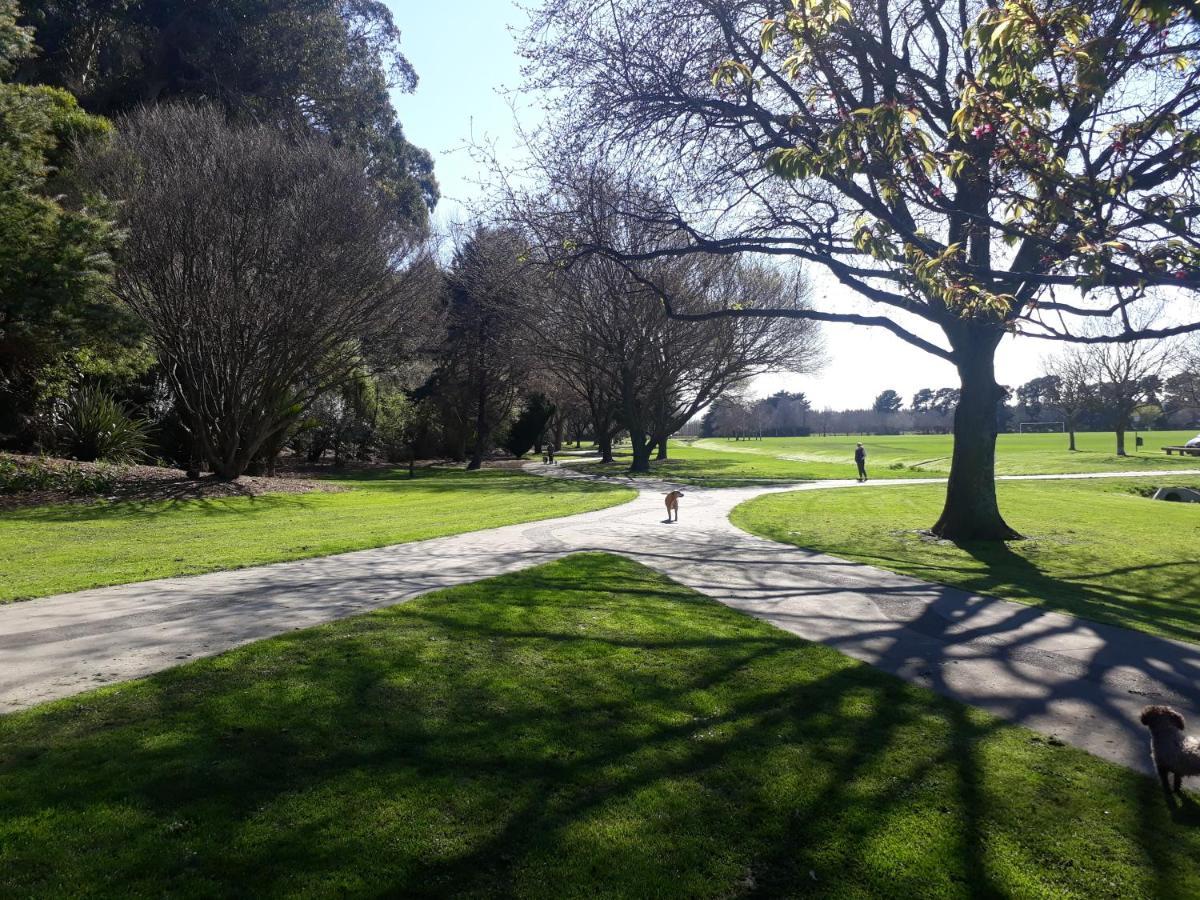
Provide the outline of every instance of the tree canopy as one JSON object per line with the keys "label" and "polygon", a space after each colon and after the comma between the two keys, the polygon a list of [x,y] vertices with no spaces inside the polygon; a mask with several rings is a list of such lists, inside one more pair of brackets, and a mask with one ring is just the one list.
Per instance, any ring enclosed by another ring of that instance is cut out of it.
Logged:
{"label": "tree canopy", "polygon": [[[50,361],[97,346],[125,330],[122,318],[103,290],[116,237],[108,221],[77,204],[64,201],[64,171],[74,146],[92,141],[109,133],[107,121],[85,113],[67,91],[40,85],[23,85],[0,81],[0,397],[4,398],[0,433],[11,434],[24,426],[19,417],[29,411],[38,371]],[[33,52],[30,33],[15,24],[15,4],[9,0],[0,0],[0,79],[7,77],[22,58]]]}
{"label": "tree canopy", "polygon": [[[1200,284],[1200,250],[1194,221],[1200,209],[1200,84],[1196,64],[1200,27],[1182,11],[1140,13],[1115,0],[1066,4],[1049,0],[884,0],[874,3],[845,0],[611,0],[544,0],[528,34],[525,53],[533,60],[532,86],[552,91],[556,127],[548,129],[551,161],[603,154],[607,165],[639,170],[659,184],[662,205],[617,210],[649,228],[688,239],[654,242],[648,247],[596,247],[629,262],[680,252],[781,254],[819,265],[854,293],[831,294],[808,310],[788,311],[728,304],[729,316],[777,314],[877,326],[957,367],[963,384],[946,508],[933,531],[956,539],[1012,537],[999,512],[993,487],[996,402],[1003,396],[994,373],[995,348],[1008,333],[1099,344],[1200,330],[1191,295]],[[1135,328],[1130,310],[1154,294],[1172,297],[1174,320]],[[878,314],[857,311],[854,296],[873,302]],[[1093,319],[1111,323],[1108,328],[1082,327]]]}
{"label": "tree canopy", "polygon": [[218,109],[177,104],[151,107],[123,119],[114,140],[87,159],[88,184],[106,196],[120,199],[119,222],[126,235],[113,284],[114,294],[145,323],[153,337],[176,404],[199,451],[217,474],[228,479],[239,477],[262,450],[277,441],[317,397],[350,382],[360,370],[363,342],[378,332],[401,334],[420,330],[426,318],[428,274],[422,228],[395,220],[355,154],[315,137],[299,140],[267,125],[229,125]]}
{"label": "tree canopy", "polygon": [[42,53],[24,59],[18,71],[18,80],[62,87],[77,97],[86,111],[109,116],[173,98],[218,103],[232,120],[269,121],[316,131],[367,156],[376,179],[387,186],[398,214],[422,222],[439,195],[429,154],[407,142],[389,99],[388,89],[412,90],[417,74],[398,48],[399,32],[386,5],[378,0],[36,0],[23,0],[23,22],[33,28]]}

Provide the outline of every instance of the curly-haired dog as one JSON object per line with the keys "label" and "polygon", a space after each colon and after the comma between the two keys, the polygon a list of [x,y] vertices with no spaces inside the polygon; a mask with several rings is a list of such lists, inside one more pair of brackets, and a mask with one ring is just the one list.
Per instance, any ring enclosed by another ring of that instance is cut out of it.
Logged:
{"label": "curly-haired dog", "polygon": [[1164,790],[1169,791],[1168,774],[1174,774],[1174,792],[1181,792],[1181,779],[1185,776],[1200,775],[1200,739],[1184,736],[1185,720],[1178,712],[1167,706],[1156,705],[1144,707],[1139,720],[1151,731],[1151,747],[1152,759],[1162,782]]}

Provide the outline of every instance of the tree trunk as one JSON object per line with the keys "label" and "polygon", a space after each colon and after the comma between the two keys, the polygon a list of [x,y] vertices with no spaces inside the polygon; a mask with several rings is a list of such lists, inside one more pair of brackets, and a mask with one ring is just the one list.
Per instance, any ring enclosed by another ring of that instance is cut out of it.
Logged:
{"label": "tree trunk", "polygon": [[483,458],[487,451],[490,434],[487,406],[488,398],[488,392],[486,387],[480,390],[477,399],[475,430],[475,442],[472,453],[472,457],[467,466],[468,471],[481,469]]}
{"label": "tree trunk", "polygon": [[1069,451],[1076,451],[1076,438],[1075,429],[1073,423],[1069,429]]}
{"label": "tree trunk", "polygon": [[650,446],[647,441],[645,432],[635,429],[630,429],[630,437],[633,458],[629,471],[633,473],[650,473]]}
{"label": "tree trunk", "polygon": [[668,439],[666,436],[662,436],[657,439],[657,444],[658,450],[656,459],[660,461],[668,459]]}
{"label": "tree trunk", "polygon": [[606,432],[602,432],[597,435],[596,440],[601,457],[601,463],[612,463],[614,459],[612,451],[612,436]]}
{"label": "tree trunk", "polygon": [[248,462],[237,457],[231,460],[220,460],[220,462],[210,463],[214,473],[220,481],[235,481],[245,472]]}
{"label": "tree trunk", "polygon": [[956,541],[1003,541],[1021,537],[1004,520],[998,508],[995,487],[996,408],[1002,397],[994,372],[994,354],[1001,335],[965,324],[954,342],[961,382],[961,394],[954,418],[954,447],[945,503],[941,516],[931,530],[939,538]]}
{"label": "tree trunk", "polygon": [[1125,445],[1125,427],[1116,427],[1116,455],[1123,457],[1127,456]]}
{"label": "tree trunk", "polygon": [[486,451],[486,441],[487,435],[483,434],[479,434],[472,449],[471,457],[466,467],[468,471],[477,470],[481,468]]}

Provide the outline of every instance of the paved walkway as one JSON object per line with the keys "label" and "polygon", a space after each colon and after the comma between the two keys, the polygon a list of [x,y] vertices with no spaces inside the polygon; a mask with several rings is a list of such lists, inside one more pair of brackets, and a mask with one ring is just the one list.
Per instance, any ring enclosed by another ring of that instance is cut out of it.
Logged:
{"label": "paved walkway", "polygon": [[[427,591],[502,574],[581,550],[624,554],[728,605],[810,640],[817,640],[893,673],[1131,767],[1148,771],[1145,732],[1136,722],[1137,711],[1147,702],[1169,702],[1200,725],[1200,647],[1088,622],[1018,604],[980,596],[764,540],[736,530],[727,520],[732,507],[752,497],[785,488],[684,489],[681,524],[665,525],[660,483],[639,482],[644,491],[628,504],[582,515],[310,560],[78,592],[0,607],[0,712],[15,710],[104,684],[149,674],[193,657],[213,654],[254,640],[404,601]],[[811,482],[800,489],[897,487],[915,482],[844,482]],[[564,477],[592,477],[568,468],[532,466],[532,470]]]}

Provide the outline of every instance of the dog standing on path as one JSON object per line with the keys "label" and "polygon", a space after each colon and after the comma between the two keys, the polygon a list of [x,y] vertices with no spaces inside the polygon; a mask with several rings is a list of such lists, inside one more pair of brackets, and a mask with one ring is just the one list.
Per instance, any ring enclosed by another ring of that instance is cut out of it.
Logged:
{"label": "dog standing on path", "polygon": [[1175,793],[1181,793],[1181,777],[1200,775],[1200,742],[1194,737],[1185,737],[1185,719],[1175,710],[1167,706],[1155,705],[1144,707],[1139,720],[1152,732],[1151,748],[1152,758],[1165,791],[1169,792],[1168,775],[1173,775],[1173,786]]}
{"label": "dog standing on path", "polygon": [[[678,522],[678,502],[680,497],[684,496],[683,492],[679,491],[672,491],[665,496],[665,503],[668,515],[667,522]],[[672,520],[672,513],[674,517]]]}

